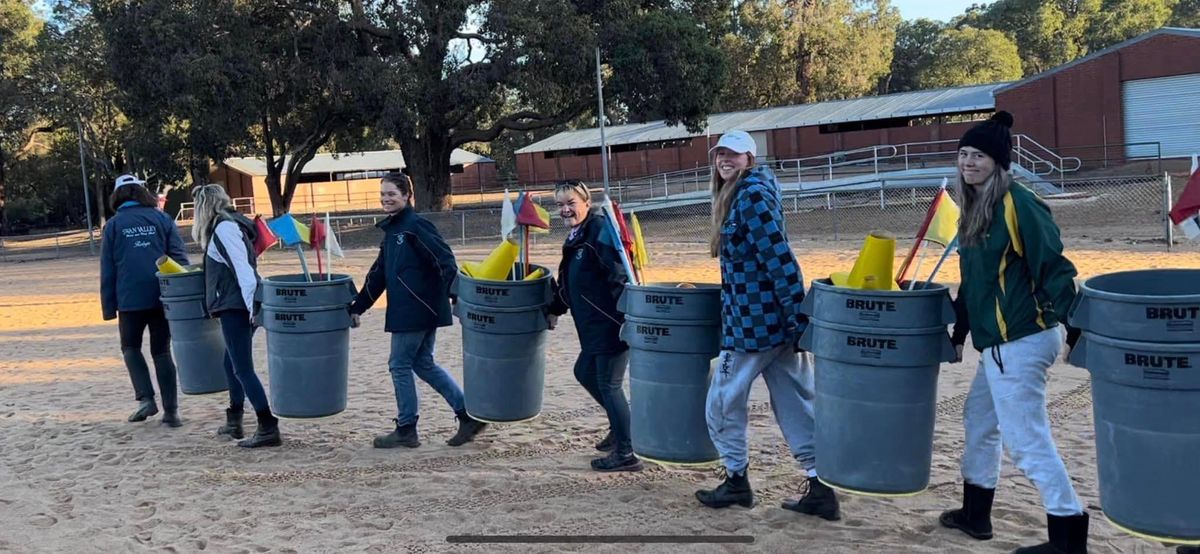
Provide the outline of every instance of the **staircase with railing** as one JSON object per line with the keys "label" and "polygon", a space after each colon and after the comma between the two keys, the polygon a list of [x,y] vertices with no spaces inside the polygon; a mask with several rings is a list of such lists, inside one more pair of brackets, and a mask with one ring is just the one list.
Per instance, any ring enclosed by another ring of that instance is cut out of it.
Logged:
{"label": "staircase with railing", "polygon": [[[953,175],[957,154],[957,139],[874,146],[795,159],[764,159],[759,161],[772,167],[783,190],[797,193],[822,190],[866,188],[877,186],[883,178],[917,180],[926,176],[935,186],[944,177]],[[628,204],[699,198],[707,194],[712,166],[703,166],[698,168],[612,182],[613,193],[621,203]],[[1083,162],[1077,157],[1063,157],[1026,135],[1018,134],[1013,136],[1014,172],[1018,178],[1037,186],[1051,185],[1051,179],[1062,180],[1066,174],[1079,170]]]}

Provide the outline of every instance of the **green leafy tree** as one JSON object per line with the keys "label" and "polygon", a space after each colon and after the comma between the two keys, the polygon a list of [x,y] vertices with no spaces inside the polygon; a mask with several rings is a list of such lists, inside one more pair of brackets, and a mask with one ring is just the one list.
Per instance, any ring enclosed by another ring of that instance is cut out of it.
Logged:
{"label": "green leafy tree", "polygon": [[419,210],[451,208],[449,161],[453,149],[473,143],[490,143],[508,132],[527,133],[563,125],[596,110],[594,49],[600,46],[606,73],[605,101],[635,120],[659,118],[699,129],[727,78],[724,57],[686,5],[662,1],[569,2],[562,0],[413,0],[406,2],[349,0],[348,20],[380,65],[377,84],[384,102],[378,122],[401,147],[416,189],[415,198]]}
{"label": "green leafy tree", "polygon": [[1090,50],[1099,50],[1112,45],[1164,26],[1172,17],[1177,0],[1105,0],[1100,11],[1092,19],[1087,33]]}
{"label": "green leafy tree", "polygon": [[1173,27],[1192,28],[1200,28],[1200,0],[1180,0],[1175,6],[1168,25]]}
{"label": "green leafy tree", "polygon": [[891,70],[881,83],[880,93],[900,92],[914,90],[918,87],[917,76],[934,63],[933,50],[935,44],[946,27],[945,23],[922,18],[916,20],[904,21],[897,27]]}
{"label": "green leafy tree", "polygon": [[931,57],[937,61],[921,69],[916,78],[918,88],[936,88],[998,82],[1018,79],[1022,76],[1021,61],[1016,44],[1001,32],[993,30],[983,30],[967,27],[960,29],[948,29],[942,32],[931,48]]}
{"label": "green leafy tree", "polygon": [[373,83],[378,66],[368,56],[349,26],[339,18],[341,3],[333,0],[250,2],[230,0],[147,0],[139,3],[122,0],[96,0],[92,1],[109,42],[107,61],[121,87],[121,105],[148,137],[161,137],[182,147],[193,182],[206,182],[211,161],[219,161],[230,155],[253,154],[265,157],[267,169],[266,183],[274,214],[287,213],[305,165],[339,134],[346,144],[363,137],[364,113],[377,112],[378,90],[363,87],[363,83]]}
{"label": "green leafy tree", "polygon": [[21,0],[0,0],[0,235],[7,229],[6,190],[6,174],[11,163],[30,149],[34,137],[40,130],[38,112],[34,93],[36,85],[30,71],[35,62],[37,37],[41,31],[42,23],[33,12],[29,2]]}

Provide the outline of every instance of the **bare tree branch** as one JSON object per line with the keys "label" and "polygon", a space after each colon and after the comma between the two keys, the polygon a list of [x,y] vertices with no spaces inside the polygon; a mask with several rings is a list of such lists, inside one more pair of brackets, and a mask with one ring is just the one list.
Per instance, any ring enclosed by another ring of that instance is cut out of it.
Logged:
{"label": "bare tree branch", "polygon": [[497,138],[504,130],[527,131],[539,129],[565,123],[576,117],[585,111],[590,103],[582,101],[556,114],[545,115],[529,110],[518,111],[502,118],[488,129],[477,129],[464,131],[454,134],[449,138],[453,148],[472,142],[489,142]]}
{"label": "bare tree branch", "polygon": [[410,39],[402,31],[396,31],[381,27],[370,22],[366,16],[362,0],[348,0],[352,16],[350,23],[351,28],[377,38],[396,42],[403,57],[410,63],[415,60]]}
{"label": "bare tree branch", "polygon": [[469,41],[474,39],[486,44],[498,44],[502,42],[500,39],[486,37],[478,33],[469,33],[460,31],[460,32],[455,33],[455,38],[463,39]]}

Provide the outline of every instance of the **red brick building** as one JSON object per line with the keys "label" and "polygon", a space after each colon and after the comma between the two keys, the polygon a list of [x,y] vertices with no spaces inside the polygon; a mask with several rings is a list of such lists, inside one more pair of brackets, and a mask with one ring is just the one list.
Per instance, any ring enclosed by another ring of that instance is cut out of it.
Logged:
{"label": "red brick building", "polygon": [[[1066,156],[1079,157],[1085,165],[1122,161],[1130,157],[1183,156],[1200,150],[1200,29],[1161,28],[1022,81],[924,91],[711,115],[705,133],[694,133],[658,121],[605,128],[610,152],[609,175],[621,179],[708,166],[707,152],[723,132],[734,128],[750,132],[758,144],[759,158],[796,159],[874,146],[956,139],[977,120],[985,118],[999,108],[1015,114],[1015,130]],[[600,180],[599,130],[583,129],[559,134],[517,151],[517,172],[522,183],[531,184],[567,179]]]}
{"label": "red brick building", "polygon": [[1018,130],[1065,156],[1075,156],[1094,162],[1104,159],[1119,160],[1125,156],[1141,157],[1157,155],[1158,148],[1149,143],[1159,143],[1162,157],[1181,157],[1200,151],[1200,29],[1163,28],[1099,51],[1075,61],[996,90],[996,107],[1014,113]]}

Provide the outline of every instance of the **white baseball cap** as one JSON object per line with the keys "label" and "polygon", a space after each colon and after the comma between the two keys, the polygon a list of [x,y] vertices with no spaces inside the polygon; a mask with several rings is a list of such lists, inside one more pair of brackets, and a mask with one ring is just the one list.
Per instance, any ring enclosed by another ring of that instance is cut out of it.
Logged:
{"label": "white baseball cap", "polygon": [[755,154],[757,150],[756,144],[752,137],[744,131],[738,130],[730,130],[723,134],[716,145],[709,150],[710,155],[718,148],[726,148],[736,153],[740,154],[744,153]]}
{"label": "white baseball cap", "polygon": [[135,184],[140,185],[144,185],[146,182],[137,178],[136,176],[129,174],[125,174],[118,177],[115,182],[114,191],[126,185],[131,185]]}

